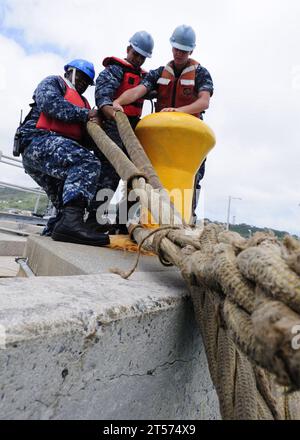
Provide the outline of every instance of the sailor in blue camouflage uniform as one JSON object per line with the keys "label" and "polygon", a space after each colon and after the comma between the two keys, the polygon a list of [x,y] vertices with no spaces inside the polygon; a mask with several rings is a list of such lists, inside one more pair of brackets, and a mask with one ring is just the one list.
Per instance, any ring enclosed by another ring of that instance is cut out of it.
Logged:
{"label": "sailor in blue camouflage uniform", "polygon": [[99,160],[89,148],[93,147],[92,141],[88,136],[86,130],[86,121],[99,122],[97,109],[92,111],[87,101],[82,95],[89,85],[93,84],[95,72],[93,64],[85,60],[74,60],[65,66],[65,77],[57,76],[49,76],[40,83],[34,93],[32,108],[20,129],[23,163],[25,170],[45,191],[59,213],[58,220],[55,224],[52,236],[54,240],[99,246],[109,244],[109,236],[102,234],[97,234],[85,225],[83,218],[85,209],[95,196],[101,171],[101,164]]}
{"label": "sailor in blue camouflage uniform", "polygon": [[[155,90],[157,91],[157,102],[156,111],[178,111],[187,113],[203,119],[203,115],[209,106],[210,98],[213,94],[213,82],[210,74],[207,69],[194,60],[189,57],[196,45],[196,36],[194,31],[190,26],[180,25],[174,31],[170,39],[173,55],[173,60],[166,66],[162,66],[155,70],[150,70],[139,86],[131,90],[127,91],[114,101],[114,108],[123,111],[123,107],[129,103],[137,100],[144,96],[145,94]],[[192,222],[196,223],[196,216],[195,211],[198,202],[201,185],[200,183],[205,173],[205,160],[195,175],[193,203],[192,204]]]}
{"label": "sailor in blue camouflage uniform", "polygon": [[[139,84],[146,73],[141,68],[147,57],[151,57],[154,45],[151,35],[145,31],[138,31],[130,38],[126,59],[120,59],[116,57],[108,57],[104,59],[103,64],[105,68],[99,75],[96,81],[95,96],[95,102],[102,115],[102,127],[108,136],[126,153],[126,151],[119,135],[116,123],[114,119],[115,113],[113,106],[113,101],[125,91],[134,87]],[[102,170],[101,177],[98,188],[102,188],[109,189],[113,192],[117,189],[120,179],[115,170],[106,158],[101,153],[97,153],[102,165]],[[130,105],[124,107],[124,111],[128,117],[130,124],[134,129],[140,119],[144,100],[140,99]],[[90,212],[87,222],[91,225],[96,222],[96,212],[101,202],[93,202],[93,212]]]}

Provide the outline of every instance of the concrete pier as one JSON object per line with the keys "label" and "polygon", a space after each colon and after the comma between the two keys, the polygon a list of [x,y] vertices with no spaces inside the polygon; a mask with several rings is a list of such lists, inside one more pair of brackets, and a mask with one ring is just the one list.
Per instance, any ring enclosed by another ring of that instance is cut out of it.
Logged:
{"label": "concrete pier", "polygon": [[1,233],[1,230],[0,232],[0,256],[2,257],[15,256],[21,256],[23,255],[26,243],[26,238],[24,237],[6,233]]}
{"label": "concrete pier", "polygon": [[156,257],[143,257],[137,272],[128,281],[108,272],[111,265],[125,269],[132,266],[137,255],[108,249],[60,243],[41,237],[30,237],[24,254],[37,277],[28,279],[17,278],[0,280],[0,419],[179,419],[219,419],[218,400],[209,375],[204,347],[195,322],[190,298],[185,283],[175,269],[162,267]]}

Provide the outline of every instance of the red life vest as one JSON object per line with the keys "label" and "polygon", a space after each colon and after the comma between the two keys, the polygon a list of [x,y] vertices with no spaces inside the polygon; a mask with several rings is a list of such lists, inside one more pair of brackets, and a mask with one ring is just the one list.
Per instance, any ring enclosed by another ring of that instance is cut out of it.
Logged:
{"label": "red life vest", "polygon": [[[165,108],[172,107],[177,108],[191,104],[198,99],[198,94],[195,89],[195,84],[196,70],[200,63],[190,58],[187,65],[182,72],[179,78],[176,78],[173,68],[173,61],[169,62],[163,71],[161,76],[157,82],[158,86],[158,95],[156,109],[158,112]],[[199,117],[200,113],[193,116]]]}
{"label": "red life vest", "polygon": [[[36,128],[55,132],[61,135],[75,140],[80,141],[84,135],[85,131],[85,127],[83,123],[79,122],[66,122],[53,118],[42,112],[36,124]],[[74,89],[70,87],[65,83],[66,87],[66,92],[63,98],[77,107],[89,109],[91,108],[87,100],[83,97]]]}
{"label": "red life vest", "polygon": [[[114,57],[106,57],[103,62],[103,66],[106,67],[110,65],[120,65],[123,69],[124,73],[122,82],[119,87],[115,94],[114,99],[116,99],[124,92],[139,85],[142,79],[146,73],[143,69],[135,67],[127,61],[125,60]],[[139,117],[141,116],[144,99],[140,99],[135,102],[125,106],[123,106],[125,114],[128,116]]]}

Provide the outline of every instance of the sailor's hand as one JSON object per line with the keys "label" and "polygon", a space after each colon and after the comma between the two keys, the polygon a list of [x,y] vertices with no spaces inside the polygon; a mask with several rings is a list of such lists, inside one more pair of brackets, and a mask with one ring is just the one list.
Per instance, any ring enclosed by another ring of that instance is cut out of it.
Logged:
{"label": "sailor's hand", "polygon": [[162,112],[175,112],[178,110],[175,108],[165,108],[160,111]]}
{"label": "sailor's hand", "polygon": [[102,107],[101,110],[102,113],[106,119],[113,120],[115,119],[115,114],[116,112],[113,106],[111,105],[106,105]]}
{"label": "sailor's hand", "polygon": [[89,110],[88,117],[88,121],[95,123],[99,125],[100,125],[100,118],[98,112],[98,110],[96,109],[91,109],[93,110]]}
{"label": "sailor's hand", "polygon": [[124,112],[124,110],[122,106],[118,103],[119,102],[115,100],[113,103],[113,107],[115,111],[119,111]]}

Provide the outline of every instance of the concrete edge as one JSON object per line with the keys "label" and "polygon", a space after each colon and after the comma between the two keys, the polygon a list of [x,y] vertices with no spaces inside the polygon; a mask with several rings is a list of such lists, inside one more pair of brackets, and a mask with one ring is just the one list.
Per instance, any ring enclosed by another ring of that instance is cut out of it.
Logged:
{"label": "concrete edge", "polygon": [[179,293],[173,290],[152,282],[143,281],[143,292],[141,292],[141,283],[139,279],[129,281],[121,279],[111,274],[102,274],[98,275],[91,275],[64,277],[43,277],[28,279],[6,279],[0,280],[0,294],[1,298],[0,323],[1,328],[5,330],[5,342],[7,347],[28,340],[44,337],[50,337],[60,334],[79,332],[85,337],[92,337],[102,326],[106,326],[114,322],[139,316],[157,313],[177,306],[184,301],[188,300],[189,292],[183,288]]}
{"label": "concrete edge", "polygon": [[[39,268],[44,266],[48,268],[51,266],[51,261],[55,261],[55,267],[59,267],[61,272],[56,275],[59,276],[64,276],[65,273],[73,273],[74,276],[88,274],[75,264],[69,262],[62,257],[58,256],[56,252],[52,252],[47,245],[47,241],[35,241],[33,235],[27,239],[23,254],[24,257],[27,257],[30,262],[30,268],[35,274],[39,276],[43,276],[43,274],[39,274]],[[41,248],[41,247],[45,249],[45,253],[36,251]],[[38,253],[39,258],[37,261],[35,257]]]}

